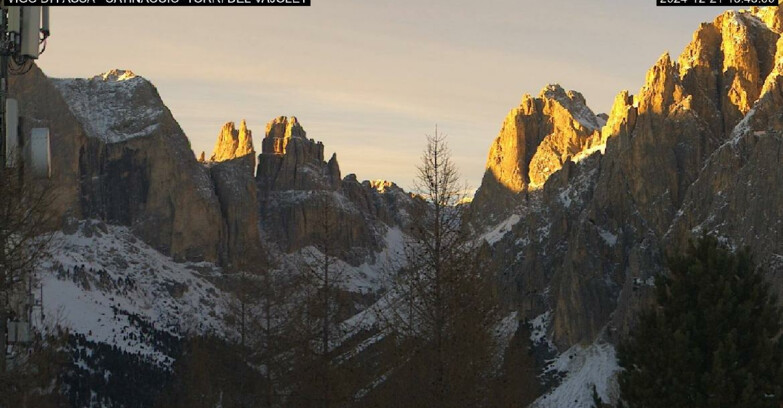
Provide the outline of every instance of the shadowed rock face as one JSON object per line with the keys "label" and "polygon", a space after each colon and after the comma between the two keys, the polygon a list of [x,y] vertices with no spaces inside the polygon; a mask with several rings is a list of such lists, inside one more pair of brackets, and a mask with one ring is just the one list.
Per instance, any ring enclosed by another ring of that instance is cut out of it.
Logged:
{"label": "shadowed rock face", "polygon": [[362,213],[340,194],[340,174],[335,153],[329,163],[324,161],[324,147],[322,143],[307,139],[305,131],[295,117],[278,117],[268,123],[262,145],[262,152],[258,157],[256,179],[258,187],[262,230],[286,252],[291,252],[313,245],[320,245],[326,238],[323,226],[326,222],[330,227],[329,235],[336,244],[336,252],[343,257],[352,257],[357,263],[364,254],[348,255],[354,247],[362,246],[374,250],[378,248],[378,235],[369,230]]}
{"label": "shadowed rock face", "polygon": [[35,66],[28,74],[14,77],[11,89],[21,101],[22,115],[37,118],[27,121],[23,131],[29,134],[29,126],[48,126],[51,132],[55,184],[58,190],[57,213],[80,217],[98,218],[133,227],[137,234],[156,248],[179,259],[200,259],[216,261],[223,231],[218,203],[207,171],[197,164],[185,136],[151,84],[127,71],[113,71],[88,79],[50,80]]}
{"label": "shadowed rock face", "polygon": [[219,134],[214,151],[209,162],[205,163],[214,185],[226,231],[226,236],[221,246],[221,260],[224,265],[242,268],[247,266],[247,261],[261,249],[258,212],[259,205],[257,195],[257,188],[254,176],[255,160],[255,151],[253,146],[252,133],[247,127],[246,121],[242,120],[238,130],[232,121],[224,124]]}
{"label": "shadowed rock face", "polygon": [[183,135],[177,140],[166,133],[145,138],[137,138],[114,144],[106,145],[92,139],[81,157],[83,202],[84,215],[88,217],[104,219],[112,223],[132,226],[135,233],[154,247],[178,259],[203,260],[217,262],[224,232],[218,201],[211,181],[207,172],[197,164]]}
{"label": "shadowed rock face", "polygon": [[262,153],[258,157],[258,167],[256,178],[259,193],[260,223],[264,235],[284,252],[293,252],[309,246],[319,246],[328,238],[323,225],[329,224],[328,236],[335,255],[354,265],[369,261],[373,254],[384,246],[384,237],[389,227],[407,227],[414,199],[392,183],[386,184],[367,182],[360,183],[352,173],[342,180],[336,154],[326,163],[324,159],[324,145],[306,137],[306,133],[296,118],[278,117],[267,124]]}
{"label": "shadowed rock face", "polygon": [[261,248],[258,211],[259,206],[256,182],[253,174],[255,159],[251,145],[251,152],[241,157],[214,163],[209,166],[210,173],[220,205],[220,209],[226,228],[226,239],[223,246],[224,264],[240,267],[245,266],[244,262],[250,258],[252,253],[257,253]]}
{"label": "shadowed rock face", "polygon": [[[583,151],[547,177],[541,190],[528,192],[517,211],[520,220],[505,237],[491,247],[488,254],[500,272],[501,287],[509,289],[504,296],[530,318],[551,309],[550,335],[561,350],[578,342],[590,342],[600,335],[614,340],[628,329],[639,306],[649,302],[651,278],[665,271],[666,252],[679,248],[692,236],[703,231],[717,234],[734,244],[752,246],[761,262],[773,269],[773,277],[783,268],[783,228],[780,221],[783,202],[779,186],[783,176],[780,164],[783,94],[781,90],[781,13],[777,7],[740,12],[728,11],[711,23],[702,25],[676,63],[666,53],[649,71],[644,85],[636,97],[620,92],[597,144],[585,143]],[[528,154],[514,153],[522,176]],[[603,156],[593,147],[605,143]]]}

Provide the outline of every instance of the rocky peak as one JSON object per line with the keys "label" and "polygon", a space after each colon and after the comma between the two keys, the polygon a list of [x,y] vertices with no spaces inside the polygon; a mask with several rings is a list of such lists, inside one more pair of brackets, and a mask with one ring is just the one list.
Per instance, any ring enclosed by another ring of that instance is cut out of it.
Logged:
{"label": "rocky peak", "polygon": [[254,155],[254,151],[252,137],[252,132],[247,128],[246,121],[242,119],[239,129],[236,129],[234,122],[228,122],[224,124],[220,132],[212,155],[209,160],[212,162],[220,162],[242,157],[249,155]]}
{"label": "rocky peak", "polygon": [[338,164],[336,152],[335,154],[334,152],[327,164],[327,173],[330,177],[330,182],[334,185],[339,185],[341,172],[340,171],[339,162]]}
{"label": "rocky peak", "polygon": [[[69,152],[76,166],[71,174],[78,186],[69,185],[79,196],[80,215],[130,227],[137,236],[160,251],[177,259],[218,261],[223,230],[219,205],[208,172],[196,162],[187,138],[151,82],[126,70],[114,70],[86,79],[47,79],[44,75],[24,76],[25,81],[38,82],[19,96],[34,101],[47,100],[53,103],[44,110],[35,112],[36,117],[49,123],[53,134],[71,135],[75,129],[63,129],[63,125],[75,119],[88,139],[76,142],[53,138],[53,152]],[[43,85],[52,86],[60,94],[58,98],[42,97],[37,90]],[[62,109],[69,110],[68,114],[63,114]]]}
{"label": "rocky peak", "polygon": [[[280,116],[269,122],[266,127],[265,137],[263,141],[262,149],[262,153],[282,155],[286,153],[286,149],[289,142],[292,138],[302,139],[306,139],[306,132],[300,124],[297,118],[293,116],[289,118],[284,116]],[[322,145],[319,141],[318,145]]]}
{"label": "rocky peak", "polygon": [[104,81],[113,81],[118,82],[136,78],[138,77],[131,71],[129,70],[116,69],[112,69],[112,70],[96,76],[92,79],[101,79]]}
{"label": "rocky peak", "polygon": [[261,191],[276,190],[319,190],[324,189],[335,190],[339,188],[341,180],[339,165],[334,153],[327,164],[324,160],[324,147],[323,143],[306,138],[306,133],[296,117],[289,117],[280,116],[267,123],[265,136],[262,142],[262,152],[258,158],[257,180]]}
{"label": "rocky peak", "polygon": [[759,98],[764,81],[774,68],[776,46],[781,30],[781,13],[778,7],[753,8],[748,11],[728,11],[720,15],[711,23],[702,24],[694,34],[693,39],[679,58],[679,75],[687,92],[693,96],[693,107],[700,117],[707,121],[715,136],[725,138],[752,107],[754,102]]}
{"label": "rocky peak", "polygon": [[[309,246],[318,246],[328,238],[334,255],[353,266],[375,262],[375,253],[387,245],[386,235],[396,233],[391,229],[399,226],[402,230],[408,225],[415,201],[392,183],[386,183],[384,191],[371,187],[369,182],[359,182],[353,173],[342,179],[337,154],[332,154],[328,161],[324,161],[324,144],[306,137],[306,133],[296,118],[277,117],[268,123],[262,152],[259,156],[256,177],[259,206],[259,223],[265,236],[274,237],[274,243],[284,252],[289,253],[298,251]],[[323,220],[328,220],[331,226],[328,232],[324,230]]]}
{"label": "rocky peak", "polygon": [[659,59],[653,67],[647,72],[645,84],[640,92],[639,107],[640,111],[661,115],[665,115],[670,107],[683,99],[683,91],[680,85],[680,79],[675,65],[671,59],[669,53],[665,53]]}
{"label": "rocky peak", "polygon": [[557,102],[566,110],[572,114],[574,118],[578,121],[578,125],[582,126],[586,128],[596,130],[600,129],[599,118],[587,107],[585,98],[581,93],[571,90],[566,91],[558,84],[550,84],[543,88],[539,96],[540,100],[552,100]]}
{"label": "rocky peak", "polygon": [[369,180],[369,186],[380,193],[383,193],[392,188],[397,188],[396,184],[390,181],[377,179],[379,180]]}
{"label": "rocky peak", "polygon": [[628,90],[622,90],[616,97],[605,125],[602,129],[601,141],[604,145],[610,136],[616,135],[622,132],[629,133],[635,124],[637,111],[638,106],[634,96],[630,94]]}
{"label": "rocky peak", "polygon": [[[638,284],[664,269],[666,240],[681,245],[700,231],[709,231],[766,250],[773,248],[768,237],[780,236],[780,229],[768,220],[780,219],[780,196],[773,184],[779,179],[779,137],[764,137],[783,128],[780,112],[783,101],[779,71],[780,57],[779,9],[726,13],[699,28],[676,64],[668,54],[661,56],[648,73],[641,91],[634,98],[626,91],[619,93],[601,138],[608,141],[604,157],[566,168],[548,180],[545,188],[546,212],[562,203],[568,217],[557,214],[547,220],[552,246],[568,241],[567,261],[551,269],[555,271],[553,335],[556,344],[568,345],[594,337],[612,316],[614,327],[622,328],[632,320],[630,310],[641,304]],[[529,255],[530,260],[519,269],[519,281],[535,282],[528,274],[539,260]],[[615,283],[603,286],[594,282],[618,272]],[[515,265],[522,250],[514,247],[508,262]],[[525,254],[552,253],[537,244]],[[554,232],[565,217],[568,225],[561,234]],[[602,246],[610,248],[611,255],[584,255],[600,252]],[[537,221],[532,217],[525,222],[536,232]],[[602,275],[588,276],[586,269],[600,270]],[[586,195],[574,200],[571,194],[578,190]],[[601,266],[584,267],[611,259]]]}
{"label": "rocky peak", "polygon": [[87,79],[52,79],[52,82],[64,99],[68,101],[71,112],[82,122],[89,137],[103,140],[108,143],[116,143],[139,137],[147,137],[158,131],[165,117],[170,115],[154,86],[147,80],[128,71],[116,69]]}
{"label": "rocky peak", "polygon": [[514,207],[519,195],[531,189],[536,189],[543,185],[551,174],[560,169],[564,163],[590,145],[600,141],[600,119],[587,107],[584,97],[578,92],[565,90],[559,85],[547,85],[535,99],[529,95],[523,96],[520,105],[512,110],[505,119],[499,135],[492,144],[482,185],[477,192],[473,204],[479,209],[478,213],[482,213],[508,210]]}

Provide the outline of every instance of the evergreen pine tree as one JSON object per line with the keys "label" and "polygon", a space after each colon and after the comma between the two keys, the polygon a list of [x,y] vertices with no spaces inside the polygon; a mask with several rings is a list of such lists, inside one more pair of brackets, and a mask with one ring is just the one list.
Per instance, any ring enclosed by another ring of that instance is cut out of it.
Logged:
{"label": "evergreen pine tree", "polygon": [[620,366],[624,368],[619,380],[623,400],[632,407],[778,407],[783,399],[783,343],[781,339],[781,312],[762,274],[756,267],[748,250],[732,253],[714,238],[705,236],[689,246],[685,254],[670,260],[670,274],[656,281],[656,307],[641,314],[639,323],[631,337],[619,349]]}

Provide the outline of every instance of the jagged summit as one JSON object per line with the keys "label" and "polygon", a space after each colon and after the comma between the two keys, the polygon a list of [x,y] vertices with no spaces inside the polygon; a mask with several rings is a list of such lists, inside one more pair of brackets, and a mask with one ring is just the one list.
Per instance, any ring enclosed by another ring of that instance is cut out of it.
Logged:
{"label": "jagged summit", "polygon": [[228,122],[223,125],[219,134],[213,153],[210,158],[210,162],[220,162],[255,154],[252,137],[252,133],[247,127],[246,121],[243,119],[240,123],[239,129],[237,129],[234,122]]}
{"label": "jagged summit", "polygon": [[579,124],[587,128],[595,130],[599,130],[601,126],[598,116],[590,109],[587,106],[586,100],[582,94],[573,90],[566,90],[558,84],[549,84],[541,90],[539,97],[541,99],[547,98],[556,101],[572,114]]}
{"label": "jagged summit", "polygon": [[479,209],[479,213],[501,213],[515,207],[518,199],[517,194],[541,187],[550,175],[561,168],[564,163],[589,146],[600,141],[601,119],[587,106],[584,98],[580,93],[563,89],[559,84],[545,86],[536,99],[529,95],[524,95],[519,106],[511,110],[504,122],[499,135],[493,143],[489,153],[485,174],[481,186],[476,193],[473,205]]}
{"label": "jagged summit", "polygon": [[692,96],[692,107],[697,114],[709,123],[711,131],[718,137],[722,138],[735,127],[750,110],[761,95],[763,84],[774,69],[781,30],[781,10],[775,6],[739,11],[728,11],[718,16],[713,22],[702,24],[695,32],[692,40],[678,59],[679,77],[688,94]]}
{"label": "jagged summit", "polygon": [[295,117],[278,117],[268,123],[263,144],[263,150],[258,157],[256,180],[260,210],[260,226],[265,236],[274,237],[274,244],[287,253],[316,250],[325,237],[324,221],[330,222],[329,232],[331,249],[343,260],[353,266],[375,264],[375,253],[387,247],[390,241],[399,242],[398,236],[408,226],[418,202],[393,183],[382,181],[377,182],[359,181],[355,174],[348,174],[343,180],[336,152],[325,161],[324,144],[306,137],[306,132]]}
{"label": "jagged summit", "polygon": [[266,127],[266,133],[262,143],[262,151],[258,158],[258,164],[257,177],[261,190],[294,190],[325,189],[334,190],[339,188],[341,180],[336,154],[333,154],[328,163],[324,161],[324,146],[321,142],[306,138],[306,133],[296,117],[290,117],[280,116],[270,121]]}
{"label": "jagged summit", "polygon": [[[288,143],[291,138],[306,139],[306,133],[296,117],[292,116],[290,117],[280,116],[267,123],[265,135],[262,145],[262,153],[269,154],[276,154],[281,155],[285,154]],[[322,146],[321,142],[317,143]]]}
{"label": "jagged summit", "polygon": [[[486,174],[473,204],[482,218],[501,226],[504,219],[515,225],[506,239],[491,256],[498,261],[497,269],[517,274],[507,285],[520,288],[515,298],[524,300],[531,293],[547,293],[543,308],[530,313],[529,318],[551,310],[551,331],[553,342],[564,349],[576,343],[593,341],[606,328],[623,332],[631,322],[645,284],[665,268],[665,251],[683,247],[688,239],[703,232],[716,233],[739,246],[750,245],[765,262],[772,258],[783,268],[777,256],[783,245],[780,224],[783,196],[780,192],[783,89],[783,45],[780,8],[773,7],[725,12],[711,22],[700,25],[680,57],[664,53],[649,70],[637,95],[620,91],[600,133],[575,133],[577,112],[584,103],[558,86],[548,85],[537,98],[527,96],[507,117],[500,135],[491,146]],[[564,140],[577,151],[570,164],[548,159],[550,173],[534,163],[537,155],[548,150],[546,140]],[[523,202],[509,217],[502,209]],[[604,155],[591,155],[597,147],[605,147]],[[524,194],[539,186],[537,195]],[[517,200],[507,200],[510,192]]]}
{"label": "jagged summit", "polygon": [[124,81],[136,78],[142,78],[135,75],[131,70],[115,69],[111,70],[99,75],[97,75],[92,79],[96,79],[100,78],[104,81],[115,81],[117,82]]}
{"label": "jagged summit", "polygon": [[369,180],[369,185],[378,192],[383,193],[392,188],[397,188],[396,183],[387,180],[379,179],[374,180]]}
{"label": "jagged summit", "polygon": [[[731,132],[751,110],[764,91],[771,86],[770,80],[783,64],[780,55],[783,14],[778,7],[760,7],[747,10],[723,12],[713,22],[702,24],[696,31],[691,42],[676,60],[667,52],[663,54],[648,72],[644,83],[636,97],[625,91],[619,94],[610,114],[605,118],[595,116],[580,93],[566,90],[558,84],[549,84],[542,89],[537,97],[525,94],[519,106],[510,112],[491,148],[482,185],[477,192],[474,205],[494,207],[498,210],[515,206],[513,196],[542,187],[551,175],[560,169],[569,158],[578,161],[597,151],[603,151],[608,140],[616,135],[632,133],[640,114],[646,119],[641,123],[648,131],[659,132],[664,118],[692,124],[689,132],[698,133],[703,126],[710,132],[700,150],[709,150],[728,138]],[[670,191],[686,188],[682,186]]]}

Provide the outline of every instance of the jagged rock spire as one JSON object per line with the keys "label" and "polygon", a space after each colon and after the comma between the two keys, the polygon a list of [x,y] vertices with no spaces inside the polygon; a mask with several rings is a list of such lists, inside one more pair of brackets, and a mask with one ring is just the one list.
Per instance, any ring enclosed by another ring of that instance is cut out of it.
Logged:
{"label": "jagged rock spire", "polygon": [[212,155],[209,160],[212,162],[220,162],[250,155],[254,155],[254,151],[252,137],[252,133],[247,127],[246,122],[243,118],[237,130],[234,122],[228,122],[224,124],[220,132]]}

